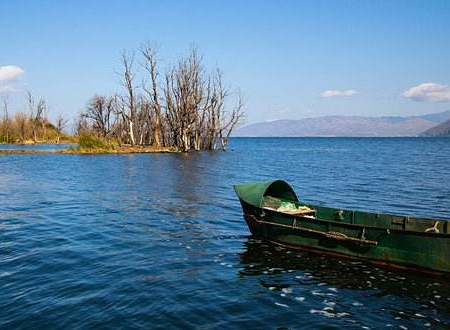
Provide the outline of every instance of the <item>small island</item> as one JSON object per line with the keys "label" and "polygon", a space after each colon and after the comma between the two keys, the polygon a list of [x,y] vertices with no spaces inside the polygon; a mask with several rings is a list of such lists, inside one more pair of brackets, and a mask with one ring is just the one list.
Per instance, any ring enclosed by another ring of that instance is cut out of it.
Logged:
{"label": "small island", "polygon": [[[192,48],[186,56],[180,58],[176,64],[171,66],[163,72],[159,71],[156,49],[149,43],[145,43],[135,52],[130,53],[126,51],[122,52],[120,77],[123,92],[112,95],[103,95],[95,94],[87,103],[85,109],[78,115],[72,128],[73,134],[67,134],[68,119],[60,115],[52,123],[47,116],[47,101],[43,98],[37,100],[29,90],[26,95],[26,105],[29,112],[16,112],[11,116],[7,98],[3,98],[3,115],[0,121],[0,143],[11,144],[53,144],[68,143],[77,145],[66,150],[51,151],[25,150],[0,150],[1,154],[57,153],[63,154],[138,153],[173,152],[185,152],[205,150],[226,150],[229,137],[236,126],[244,118],[243,105],[243,98],[239,90],[234,93],[227,88],[222,73],[218,68],[209,73],[203,65],[197,49]],[[230,102],[231,97],[235,98],[234,102]],[[138,60],[133,54],[139,54]]]}

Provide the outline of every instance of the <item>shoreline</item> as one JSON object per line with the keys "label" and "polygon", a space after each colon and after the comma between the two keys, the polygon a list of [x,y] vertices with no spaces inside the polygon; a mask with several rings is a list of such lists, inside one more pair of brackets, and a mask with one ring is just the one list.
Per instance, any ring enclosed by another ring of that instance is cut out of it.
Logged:
{"label": "shoreline", "polygon": [[132,154],[155,153],[179,153],[180,151],[173,147],[134,147],[128,146],[126,147],[118,147],[111,149],[77,149],[71,148],[64,150],[30,150],[8,149],[0,149],[0,155],[65,155],[84,155],[117,154]]}

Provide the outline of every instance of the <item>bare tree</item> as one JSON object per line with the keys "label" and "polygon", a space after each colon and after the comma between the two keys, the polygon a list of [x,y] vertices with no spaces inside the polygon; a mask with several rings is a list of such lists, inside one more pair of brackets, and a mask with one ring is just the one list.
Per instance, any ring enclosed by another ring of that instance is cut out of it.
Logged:
{"label": "bare tree", "polygon": [[[244,104],[243,97],[240,91],[238,93],[238,98],[236,106],[233,109],[229,118],[227,122],[223,122],[221,126],[219,134],[223,152],[227,150],[228,140],[232,132],[238,123],[239,123],[243,120],[244,116],[243,108]],[[221,117],[225,117],[225,113],[224,115]]]}
{"label": "bare tree", "polygon": [[[35,136],[36,134],[34,124],[34,120],[35,102],[34,97],[30,91],[26,91],[26,96],[28,105],[30,121],[33,123],[33,130],[32,128],[33,136],[33,140],[35,140]],[[21,139],[23,143],[25,137],[23,136],[25,135],[21,134]],[[21,130],[22,132],[24,131],[22,130]]]}
{"label": "bare tree", "polygon": [[2,99],[3,103],[3,118],[2,122],[3,136],[3,142],[9,143],[9,134],[10,126],[9,111],[9,106],[7,97],[3,97]]}
{"label": "bare tree", "polygon": [[[163,143],[162,138],[162,120],[161,116],[162,108],[159,100],[158,85],[158,77],[156,52],[155,48],[149,43],[141,46],[141,53],[144,58],[144,66],[150,78],[149,82],[149,86],[144,85],[143,89],[150,99],[150,108],[149,110],[154,112],[153,142],[154,145],[158,147]],[[150,113],[149,118],[152,117]]]}
{"label": "bare tree", "polygon": [[166,73],[166,82],[164,91],[166,107],[166,118],[173,132],[175,146],[185,152],[191,150],[194,140],[194,126],[198,118],[202,100],[203,100],[204,84],[202,80],[202,69],[200,60],[194,47],[187,58],[182,58],[178,63],[177,67]]}
{"label": "bare tree", "polygon": [[114,119],[111,126],[111,135],[114,136],[118,143],[121,145],[128,139],[128,131],[126,127],[127,127],[122,115],[121,114],[123,110],[122,105],[122,101],[121,103],[120,98],[117,94],[113,97],[114,103],[113,111],[114,115]]}
{"label": "bare tree", "polygon": [[19,112],[14,114],[14,120],[17,132],[16,131],[16,136],[18,136],[21,143],[24,143],[27,137],[28,129],[27,130],[28,119],[27,115],[24,113]]}
{"label": "bare tree", "polygon": [[60,137],[62,133],[63,129],[64,129],[68,122],[68,119],[64,118],[61,114],[59,114],[56,120],[56,124],[55,126],[57,134],[57,143],[60,143]]}
{"label": "bare tree", "polygon": [[228,91],[223,84],[222,79],[222,73],[217,69],[211,79],[212,82],[209,86],[211,97],[210,97],[207,109],[208,109],[208,115],[207,120],[205,137],[204,138],[205,148],[209,150],[213,150],[217,149],[217,141],[220,134],[224,113],[223,109],[225,105],[226,98],[228,97]]}
{"label": "bare tree", "polygon": [[79,113],[77,117],[74,122],[74,128],[75,134],[79,136],[85,134],[90,133],[91,131],[88,121],[84,115],[84,113]]}
{"label": "bare tree", "polygon": [[84,114],[85,122],[79,121],[80,125],[103,137],[114,136],[119,143],[125,142],[135,145],[172,146],[184,152],[195,150],[214,150],[220,148],[226,150],[229,138],[236,125],[243,119],[243,102],[240,93],[236,106],[229,111],[228,105],[229,93],[223,82],[222,74],[218,69],[211,74],[206,73],[203,67],[201,58],[195,47],[191,48],[188,56],[181,58],[175,65],[168,68],[162,78],[158,69],[157,54],[155,48],[148,43],[140,46],[140,54],[143,59],[142,65],[146,75],[141,87],[143,92],[135,86],[134,56],[124,51],[121,58],[123,70],[120,74],[125,91],[123,95],[110,98],[103,96],[95,96],[89,101],[87,109]]}
{"label": "bare tree", "polygon": [[92,129],[99,135],[103,137],[107,137],[110,133],[111,122],[112,116],[115,110],[115,97],[109,97],[97,95],[93,96],[88,103],[86,110],[83,114],[83,116],[92,122]]}
{"label": "bare tree", "polygon": [[136,117],[136,93],[134,83],[134,74],[133,69],[134,55],[128,55],[126,51],[123,51],[122,56],[123,74],[122,72],[123,80],[123,85],[126,90],[126,94],[122,98],[122,105],[120,113],[124,119],[128,127],[128,133],[130,140],[131,145],[135,145],[135,133],[134,135],[135,126],[134,128]]}
{"label": "bare tree", "polygon": [[37,141],[37,132],[39,128],[39,125],[44,125],[43,117],[45,109],[46,109],[46,103],[44,99],[42,98],[36,103],[32,94],[30,91],[27,91],[27,100],[30,113],[30,119],[32,123],[32,132],[33,142],[36,143]]}

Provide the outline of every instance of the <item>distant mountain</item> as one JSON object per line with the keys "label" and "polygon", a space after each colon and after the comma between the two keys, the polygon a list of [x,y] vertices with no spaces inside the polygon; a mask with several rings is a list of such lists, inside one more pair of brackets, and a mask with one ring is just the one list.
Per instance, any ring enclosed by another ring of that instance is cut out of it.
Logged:
{"label": "distant mountain", "polygon": [[450,120],[448,120],[436,126],[431,128],[420,134],[420,136],[431,137],[450,137]]}
{"label": "distant mountain", "polygon": [[440,124],[450,119],[450,110],[442,112],[430,114],[421,116],[421,118],[437,123],[435,124]]}
{"label": "distant mountain", "polygon": [[371,137],[386,137],[417,136],[443,122],[450,119],[450,110],[444,112],[420,116],[398,117],[400,116],[384,117],[344,116],[329,116],[296,120],[277,120],[269,122],[258,123],[252,124],[242,127],[235,132],[234,136],[245,137],[303,137],[310,136],[339,137],[358,137],[362,136]]}

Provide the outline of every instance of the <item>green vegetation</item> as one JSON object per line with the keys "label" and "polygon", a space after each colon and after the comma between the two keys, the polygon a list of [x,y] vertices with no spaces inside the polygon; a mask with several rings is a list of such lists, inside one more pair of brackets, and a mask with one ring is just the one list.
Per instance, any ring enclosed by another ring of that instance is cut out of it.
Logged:
{"label": "green vegetation", "polygon": [[82,150],[99,150],[99,151],[103,150],[108,151],[114,149],[115,145],[114,143],[104,138],[101,138],[94,135],[86,134],[84,134],[79,137],[78,141],[78,145],[77,149]]}
{"label": "green vegetation", "polygon": [[114,153],[114,149],[118,145],[111,140],[97,136],[93,134],[85,133],[78,137],[78,146],[69,148],[67,151],[69,153]]}

